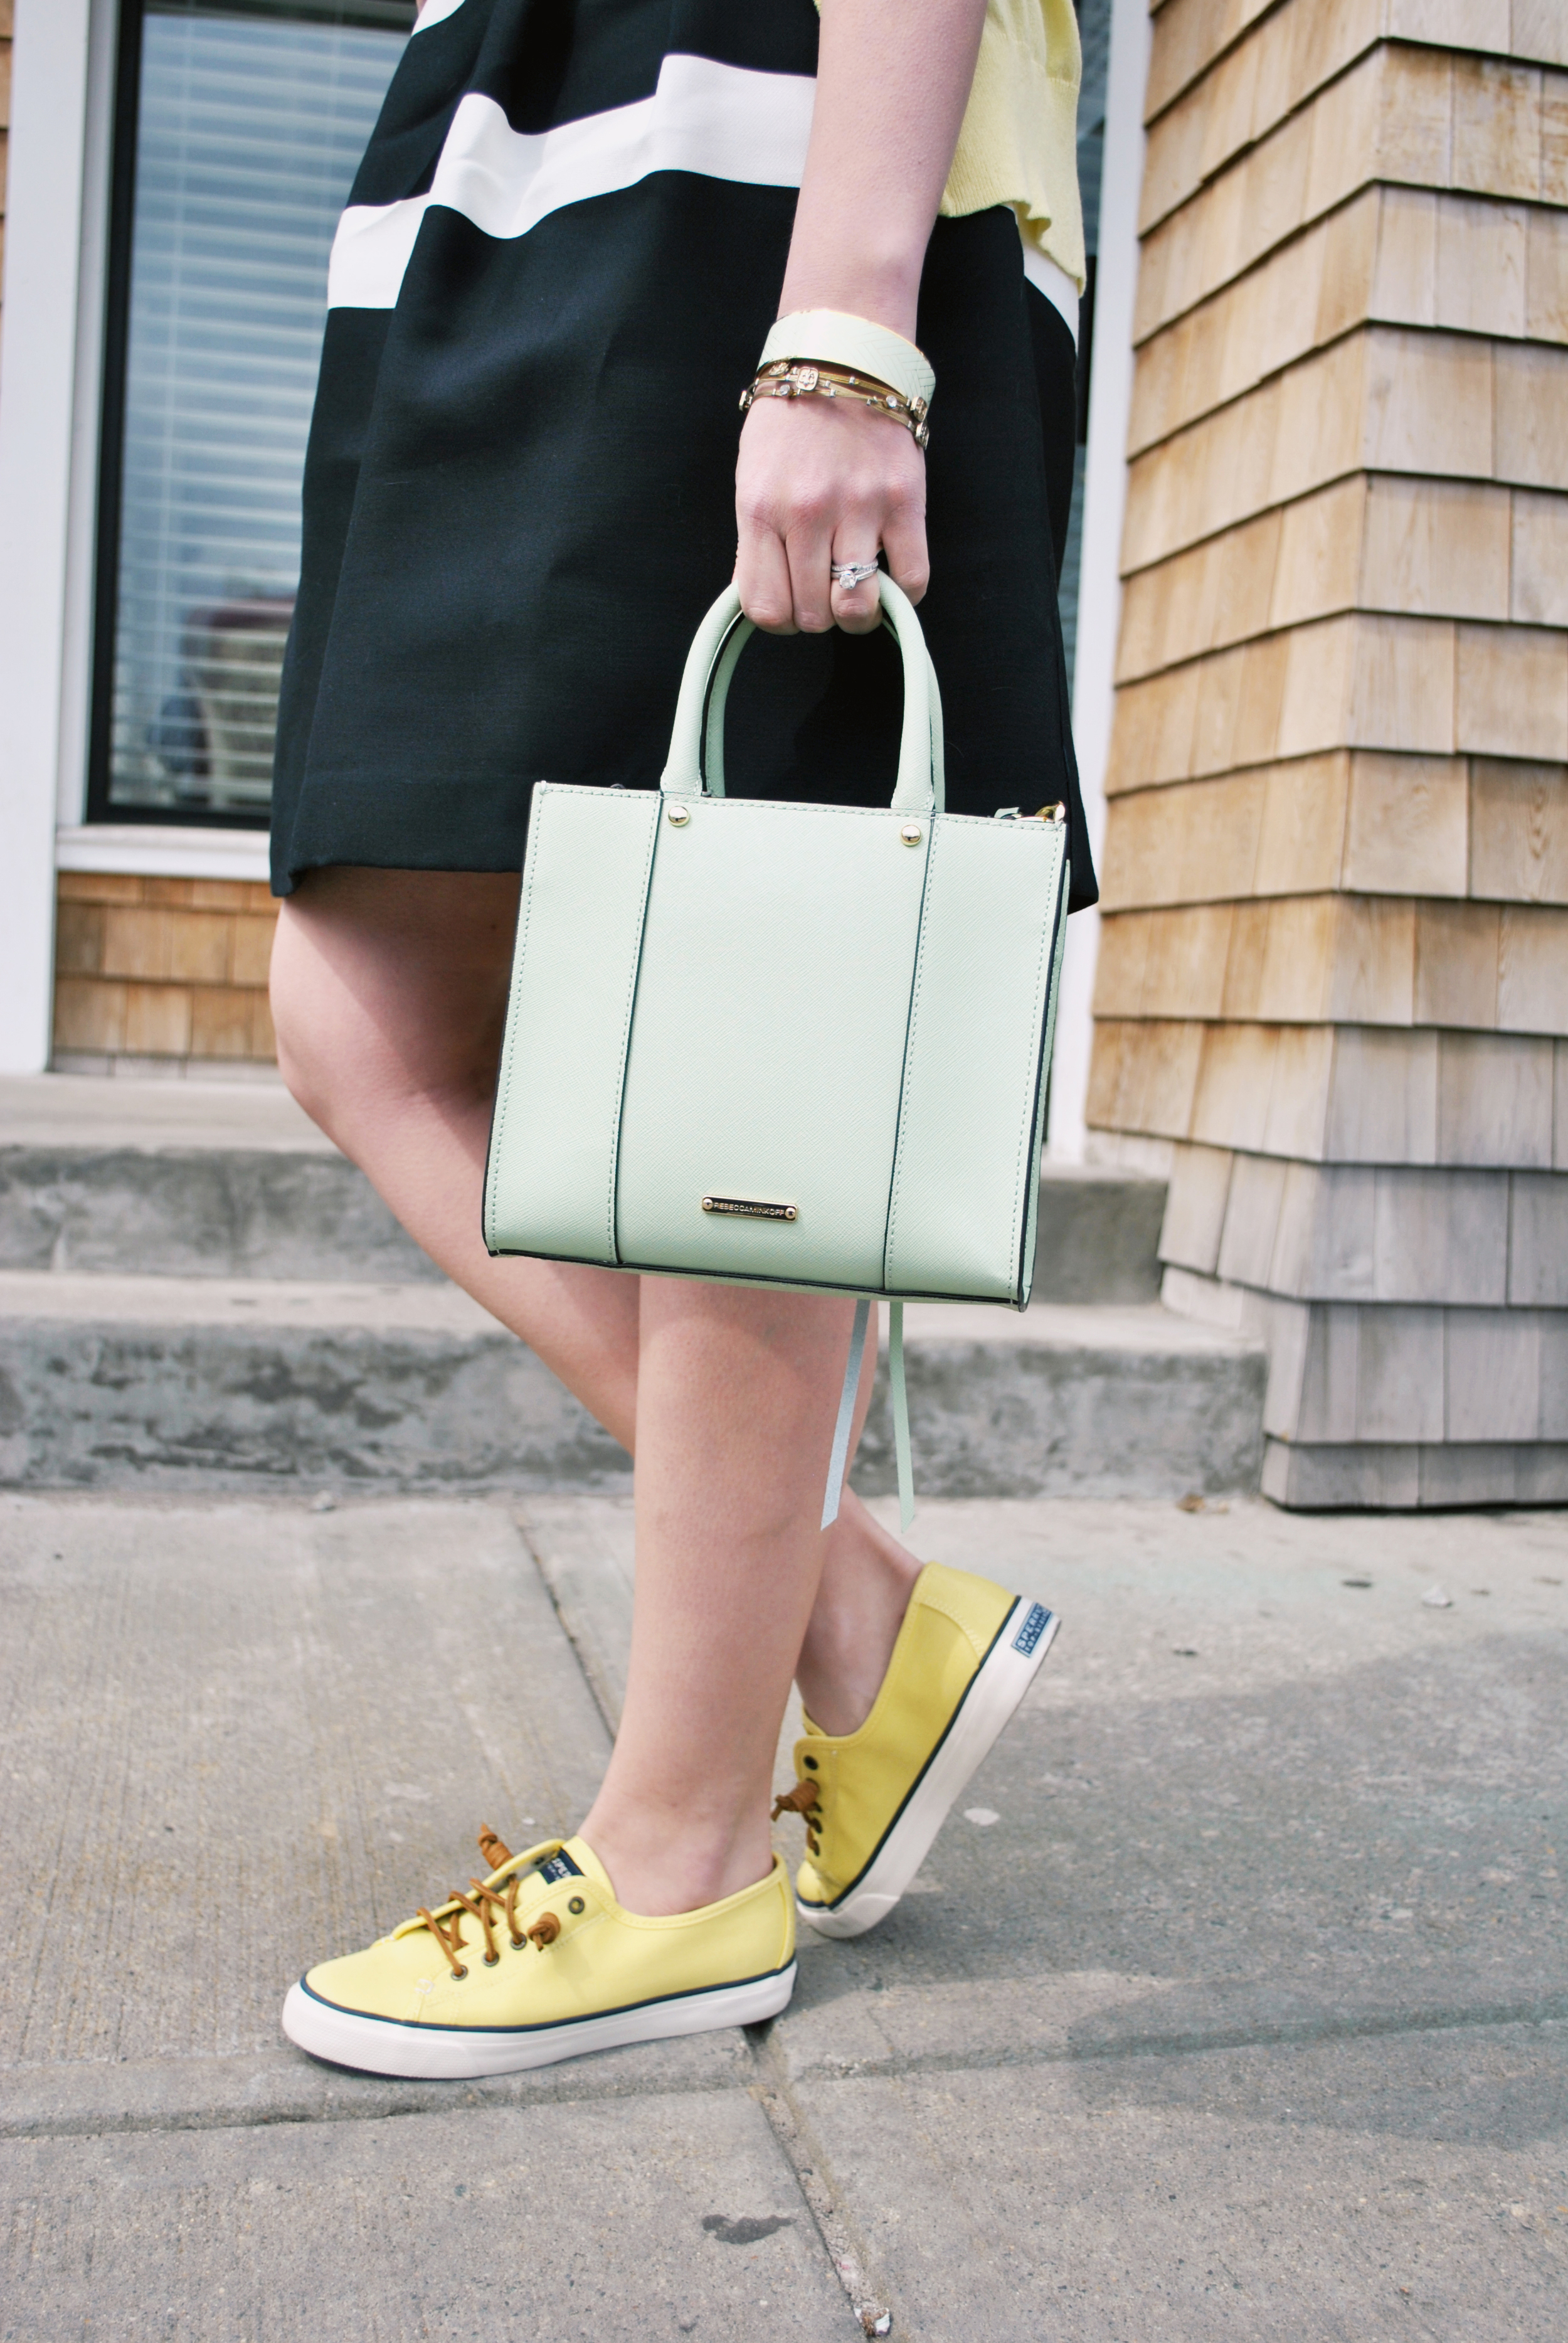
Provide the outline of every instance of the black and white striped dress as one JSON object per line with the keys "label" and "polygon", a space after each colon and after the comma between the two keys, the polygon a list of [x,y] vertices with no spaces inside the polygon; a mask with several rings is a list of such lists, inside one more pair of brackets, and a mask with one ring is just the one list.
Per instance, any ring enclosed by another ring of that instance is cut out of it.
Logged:
{"label": "black and white striped dress", "polygon": [[[684,655],[698,620],[733,570],[737,400],[776,314],[810,120],[818,29],[813,0],[429,0],[394,78],[333,248],[328,324],[306,474],[303,571],[283,686],[273,818],[273,889],[286,894],[309,870],[337,864],[492,871],[521,868],[530,789],[538,778],[649,786],[661,771]],[[1054,578],[1073,478],[1074,337],[1006,206],[937,222],[925,264],[917,333],[937,372],[928,479],[931,586],[920,608],[948,717],[948,804],[961,812],[1064,799],[1070,809],[1074,907],[1095,897],[1073,761]],[[838,632],[754,644],[736,675],[727,767],[731,788],[756,795],[885,802],[896,761],[899,669],[886,632],[854,639]]]}

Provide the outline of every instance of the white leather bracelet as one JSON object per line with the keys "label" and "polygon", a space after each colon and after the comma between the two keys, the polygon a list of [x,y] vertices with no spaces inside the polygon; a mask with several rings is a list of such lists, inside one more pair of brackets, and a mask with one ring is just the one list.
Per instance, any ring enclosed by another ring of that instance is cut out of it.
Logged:
{"label": "white leather bracelet", "polygon": [[778,320],[768,334],[759,363],[759,371],[780,359],[813,361],[851,368],[882,382],[911,403],[928,407],[935,388],[934,370],[917,347],[891,330],[856,316],[823,309],[794,313]]}

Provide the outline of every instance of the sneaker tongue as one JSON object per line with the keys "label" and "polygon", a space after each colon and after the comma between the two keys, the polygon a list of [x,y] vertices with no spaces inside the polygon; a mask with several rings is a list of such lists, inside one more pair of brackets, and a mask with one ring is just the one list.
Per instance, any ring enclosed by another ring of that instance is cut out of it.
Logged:
{"label": "sneaker tongue", "polygon": [[565,1842],[558,1854],[539,1868],[539,1876],[549,1881],[575,1875],[587,1876],[613,1899],[614,1891],[608,1874],[598,1860],[582,1839],[575,1837]]}

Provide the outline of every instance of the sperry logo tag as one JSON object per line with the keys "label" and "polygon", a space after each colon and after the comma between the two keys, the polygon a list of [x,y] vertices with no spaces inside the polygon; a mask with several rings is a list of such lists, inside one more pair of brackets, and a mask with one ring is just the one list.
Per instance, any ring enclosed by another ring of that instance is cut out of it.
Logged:
{"label": "sperry logo tag", "polygon": [[1037,1647],[1051,1615],[1044,1605],[1035,1603],[1030,1610],[1018,1634],[1013,1640],[1012,1648],[1024,1656],[1031,1655]]}
{"label": "sperry logo tag", "polygon": [[570,1876],[582,1876],[580,1869],[563,1849],[538,1868],[538,1876],[545,1881],[553,1883]]}

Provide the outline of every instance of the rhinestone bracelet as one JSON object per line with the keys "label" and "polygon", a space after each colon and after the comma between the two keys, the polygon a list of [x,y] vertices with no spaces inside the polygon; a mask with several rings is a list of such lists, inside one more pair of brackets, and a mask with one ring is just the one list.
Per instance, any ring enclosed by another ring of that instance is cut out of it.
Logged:
{"label": "rhinestone bracelet", "polygon": [[758,397],[769,397],[786,398],[809,396],[844,397],[898,422],[910,431],[918,445],[924,450],[929,441],[928,402],[920,397],[909,398],[876,377],[828,363],[780,358],[765,367],[740,395],[740,411],[748,411]]}

